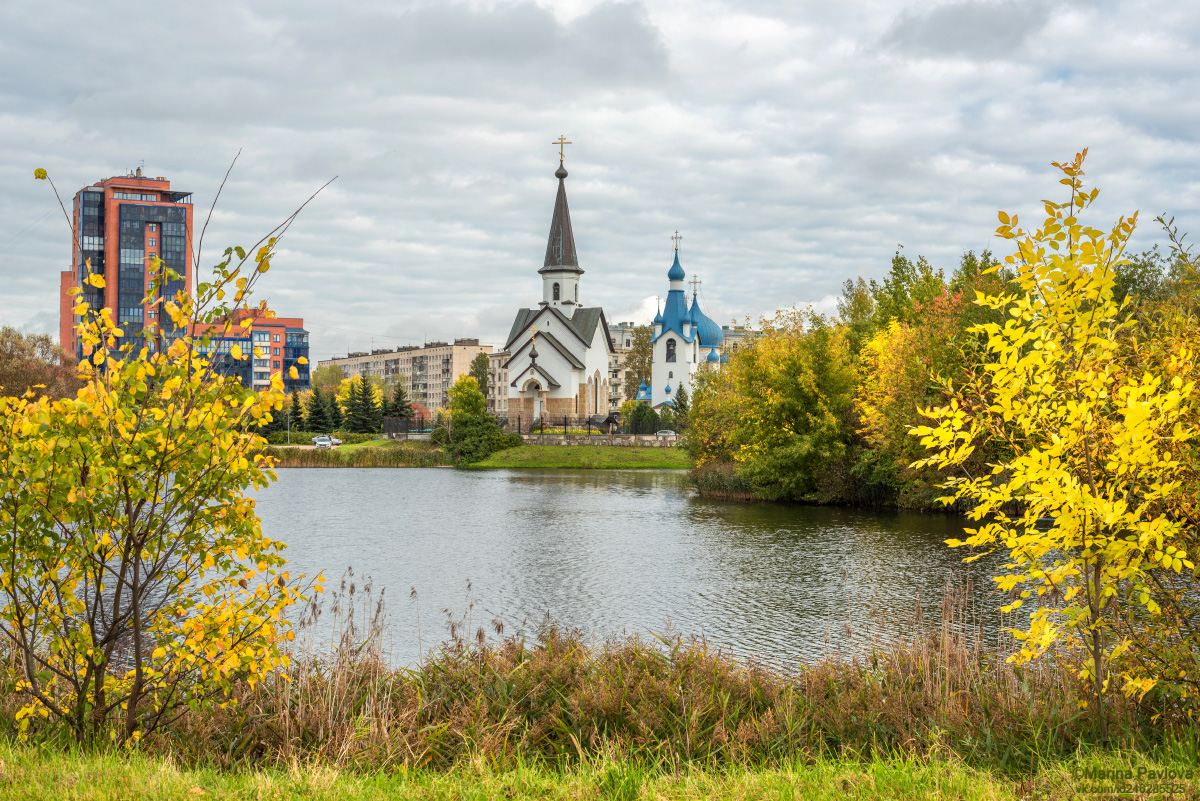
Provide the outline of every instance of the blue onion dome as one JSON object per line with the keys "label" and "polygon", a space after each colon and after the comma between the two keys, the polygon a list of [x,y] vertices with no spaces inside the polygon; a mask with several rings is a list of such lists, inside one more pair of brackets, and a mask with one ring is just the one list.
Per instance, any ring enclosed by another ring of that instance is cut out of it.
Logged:
{"label": "blue onion dome", "polygon": [[668,274],[668,279],[671,281],[682,281],[687,277],[679,262],[678,251],[675,252],[674,262]]}
{"label": "blue onion dome", "polygon": [[656,313],[655,317],[653,321],[653,325],[661,325],[664,323],[660,308]]}
{"label": "blue onion dome", "polygon": [[721,355],[720,360],[720,364],[724,364],[728,363],[728,354],[723,352]]}
{"label": "blue onion dome", "polygon": [[669,384],[665,386],[664,392],[669,395],[672,391],[670,386]]}
{"label": "blue onion dome", "polygon": [[703,313],[698,304],[698,300],[693,299],[691,314],[693,323],[696,327],[701,347],[715,347],[723,344],[724,336],[721,327]]}
{"label": "blue onion dome", "polygon": [[710,351],[705,360],[709,363],[719,363],[722,361],[720,356],[717,354],[715,346],[713,346]]}

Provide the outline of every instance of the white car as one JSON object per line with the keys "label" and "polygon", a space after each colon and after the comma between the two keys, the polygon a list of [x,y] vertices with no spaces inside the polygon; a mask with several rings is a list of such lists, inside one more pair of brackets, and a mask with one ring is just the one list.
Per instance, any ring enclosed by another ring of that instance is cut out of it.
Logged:
{"label": "white car", "polygon": [[663,429],[665,430],[660,430],[654,433],[657,436],[675,436],[676,432],[673,430]]}
{"label": "white car", "polygon": [[321,435],[313,438],[313,443],[317,449],[331,449],[333,446],[333,441],[329,436]]}

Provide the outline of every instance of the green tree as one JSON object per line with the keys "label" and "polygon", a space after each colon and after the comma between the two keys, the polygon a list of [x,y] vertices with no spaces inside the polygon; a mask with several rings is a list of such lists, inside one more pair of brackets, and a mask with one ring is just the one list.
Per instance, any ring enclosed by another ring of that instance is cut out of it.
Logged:
{"label": "green tree", "polygon": [[767,500],[829,500],[831,481],[843,473],[842,466],[852,429],[849,424],[856,376],[846,330],[813,313],[790,310],[762,323],[762,330],[724,369],[740,398],[739,414],[729,434],[740,473],[754,484],[756,493]]}
{"label": "green tree", "polygon": [[413,416],[413,406],[402,383],[396,383],[392,389],[392,397],[387,411],[386,416],[403,419],[411,419]]}
{"label": "green tree", "polygon": [[635,402],[629,415],[623,420],[628,433],[638,435],[647,435],[652,434],[659,429],[660,420],[658,413],[645,402]]}
{"label": "green tree", "polygon": [[627,375],[623,385],[624,396],[626,400],[632,400],[636,398],[637,390],[642,381],[650,382],[652,372],[652,363],[653,353],[651,341],[653,331],[650,326],[637,326],[633,332],[631,348],[626,352],[624,361],[627,371]]}
{"label": "green tree", "polygon": [[310,378],[310,388],[314,389],[320,389],[323,394],[334,394],[345,378],[345,374],[342,368],[335,364],[325,364],[312,371]]}
{"label": "green tree", "polygon": [[320,388],[314,386],[309,396],[305,412],[305,430],[316,433],[328,433],[333,430],[329,416],[328,403]]}
{"label": "green tree", "polygon": [[894,255],[888,276],[878,285],[873,279],[869,284],[875,307],[875,330],[880,329],[893,319],[906,323],[914,321],[914,304],[929,302],[946,291],[942,270],[935,270],[922,255],[914,263],[898,251]]}
{"label": "green tree", "polygon": [[848,278],[844,281],[842,295],[837,302],[837,312],[842,323],[846,326],[850,345],[853,352],[857,354],[863,345],[877,332],[876,306],[870,285],[860,276],[856,281]]}
{"label": "green tree", "polygon": [[366,375],[360,375],[351,388],[346,404],[345,430],[354,433],[371,434],[381,431],[382,421],[381,409],[378,404],[374,386]]}
{"label": "green tree", "polygon": [[690,409],[690,397],[685,385],[680,384],[674,396],[673,423],[676,430],[681,432],[686,429],[687,425],[688,414]]}
{"label": "green tree", "polygon": [[289,425],[292,430],[298,430],[303,428],[304,424],[304,416],[299,393],[296,389],[291,392],[290,407],[290,415]]}
{"label": "green tree", "polygon": [[475,356],[470,365],[469,374],[476,379],[479,388],[486,398],[488,385],[489,359],[488,354],[481,352]]}
{"label": "green tree", "polygon": [[457,380],[450,390],[446,418],[445,440],[460,463],[470,463],[482,460],[497,450],[520,444],[520,438],[517,434],[507,435],[502,432],[494,419],[486,411],[486,400],[483,396],[474,377],[470,375],[464,375]]}
{"label": "green tree", "polygon": [[327,418],[329,422],[330,432],[344,430],[345,416],[338,398],[336,394],[331,393],[328,395],[324,396]]}

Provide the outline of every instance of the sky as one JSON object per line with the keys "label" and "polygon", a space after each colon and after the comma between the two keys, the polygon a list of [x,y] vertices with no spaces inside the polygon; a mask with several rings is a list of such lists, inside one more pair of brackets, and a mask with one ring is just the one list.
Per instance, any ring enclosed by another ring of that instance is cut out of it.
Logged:
{"label": "sky", "polygon": [[1051,165],[1088,146],[1087,181],[1102,188],[1091,219],[1097,227],[1139,210],[1135,250],[1166,243],[1153,217],[1165,213],[1200,238],[1200,3],[1134,1],[818,2],[772,0],[657,2],[247,2],[163,3],[0,0],[0,324],[57,335],[58,273],[69,266],[70,231],[47,182],[33,180],[34,168],[46,168],[66,200],[82,187],[138,166],[191,192],[202,220],[234,156],[241,154],[211,217],[199,271],[202,280],[226,246],[252,244],[334,176],[289,232],[258,293],[282,316],[304,317],[314,357],[464,336],[501,347],[517,308],[536,304],[555,191],[556,138],[566,135],[567,188],[581,268],[581,301],[604,307],[608,321],[650,322],[656,296],[665,295],[676,229],[682,234],[681,263],[701,283],[701,306],[717,322],[752,320],[780,308],[809,305],[831,314],[846,278],[882,278],[898,246],[950,273],[965,250],[1005,249],[993,235],[1000,208],[1034,221],[1043,200],[1064,194]]}

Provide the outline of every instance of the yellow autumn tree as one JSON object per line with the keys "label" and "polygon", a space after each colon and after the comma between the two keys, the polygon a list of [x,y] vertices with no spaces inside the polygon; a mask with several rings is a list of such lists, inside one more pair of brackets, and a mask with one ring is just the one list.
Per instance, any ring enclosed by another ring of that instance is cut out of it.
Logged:
{"label": "yellow autumn tree", "polygon": [[[1045,219],[1034,231],[1020,228],[1017,217],[1000,212],[997,234],[1017,247],[1005,261],[1016,273],[1012,293],[976,296],[977,304],[1005,313],[1004,323],[987,322],[970,329],[986,340],[986,352],[963,382],[945,385],[950,403],[924,412],[933,424],[912,430],[934,454],[915,465],[960,471],[948,483],[955,499],[967,501],[977,525],[949,545],[973,549],[969,560],[997,550],[1007,554],[1006,573],[995,580],[1010,600],[1007,610],[1034,603],[1027,627],[1014,632],[1022,647],[1012,660],[1023,663],[1061,645],[1065,654],[1079,654],[1079,677],[1089,683],[1100,730],[1104,732],[1103,700],[1112,678],[1119,678],[1125,693],[1141,696],[1159,685],[1188,696],[1189,685],[1175,682],[1179,668],[1157,661],[1122,659],[1127,652],[1145,645],[1117,622],[1124,616],[1137,615],[1151,626],[1171,627],[1156,596],[1162,574],[1195,573],[1187,522],[1170,510],[1180,490],[1180,455],[1193,439],[1195,351],[1182,343],[1150,370],[1136,360],[1122,358],[1134,333],[1113,296],[1114,273],[1138,219],[1121,217],[1107,232],[1085,225],[1080,218],[1099,194],[1083,187],[1085,150],[1068,163],[1056,164],[1069,195],[1063,203],[1044,201]],[[975,450],[987,446],[1007,456],[983,472],[962,471]]]}
{"label": "yellow autumn tree", "polygon": [[[83,386],[74,398],[0,397],[0,633],[19,653],[23,675],[16,689],[25,703],[17,715],[24,736],[39,719],[62,724],[84,745],[106,737],[127,743],[170,723],[183,709],[227,702],[235,680],[257,681],[288,661],[281,642],[292,637],[282,614],[301,597],[300,577],[289,577],[281,552],[285,545],[264,535],[249,492],[275,479],[257,426],[282,410],[287,399],[278,373],[268,390],[257,393],[214,371],[207,355],[237,328],[249,337],[253,316],[234,323],[257,278],[268,270],[275,242],[273,237],[251,256],[239,248],[227,250],[213,282],[199,285],[196,299],[184,292],[162,297],[167,282],[181,278],[156,259],[149,264],[153,279],[143,303],[161,308],[162,330],[126,331],[113,321],[111,311],[76,302]],[[87,283],[102,288],[103,276],[89,273]],[[252,358],[234,345],[233,359]]]}

